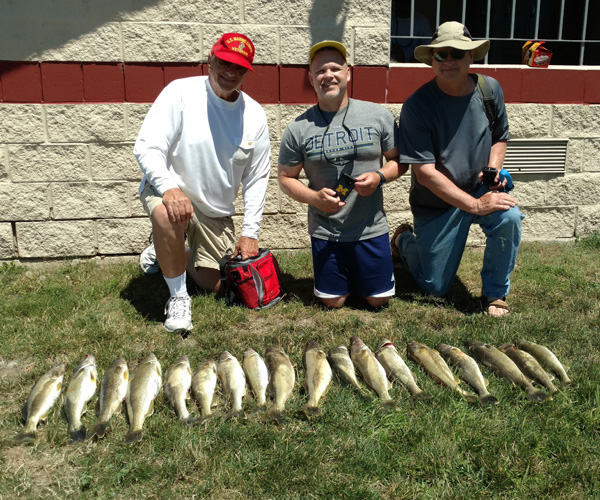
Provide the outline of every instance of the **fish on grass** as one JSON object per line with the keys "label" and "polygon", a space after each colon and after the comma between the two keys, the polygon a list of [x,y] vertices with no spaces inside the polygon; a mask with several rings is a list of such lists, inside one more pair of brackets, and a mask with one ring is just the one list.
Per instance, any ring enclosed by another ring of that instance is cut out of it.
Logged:
{"label": "fish on grass", "polygon": [[546,388],[550,394],[555,394],[558,390],[552,381],[554,377],[547,373],[533,356],[527,352],[516,348],[513,344],[507,343],[500,346],[500,350],[506,354],[518,367],[525,376]]}
{"label": "fish on grass", "polygon": [[195,419],[191,417],[187,407],[186,401],[190,398],[190,391],[192,380],[192,374],[188,357],[184,355],[177,358],[174,363],[167,368],[164,379],[164,391],[170,404],[174,409],[179,420],[184,425],[190,425],[194,423]]}
{"label": "fish on grass", "polygon": [[387,391],[391,388],[391,384],[388,379],[385,370],[371,351],[358,336],[353,336],[349,339],[351,343],[350,350],[351,361],[352,360],[365,384],[377,394],[383,407],[389,409],[393,409],[397,406]]}
{"label": "fish on grass", "polygon": [[484,407],[498,404],[498,399],[489,393],[488,388],[488,381],[483,375],[476,361],[458,348],[446,344],[440,343],[437,347],[438,351],[451,367],[452,366],[458,370],[459,377],[472,387],[478,395],[480,403]]}
{"label": "fish on grass", "polygon": [[329,389],[332,378],[332,370],[325,353],[316,342],[309,340],[306,345],[303,355],[303,364],[305,372],[305,379],[304,383],[308,396],[308,402],[301,410],[308,419],[322,415],[319,406],[319,402],[326,394]]}
{"label": "fish on grass", "polygon": [[476,395],[469,392],[460,387],[460,380],[452,371],[444,360],[436,350],[432,349],[421,343],[414,341],[410,341],[407,345],[407,350],[408,354],[416,363],[420,364],[429,376],[438,383],[449,388],[462,396],[468,403],[476,403],[479,399]]}
{"label": "fish on grass", "polygon": [[243,369],[259,408],[265,408],[267,403],[266,399],[266,395],[269,379],[268,369],[264,360],[256,351],[251,348],[247,348],[244,353],[244,358],[242,364]]}
{"label": "fish on grass", "polygon": [[111,365],[105,372],[101,381],[97,405],[98,409],[98,420],[91,427],[87,435],[87,439],[98,438],[103,438],[106,434],[110,419],[113,415],[121,412],[126,397],[129,378],[129,373],[127,364],[124,358],[120,357],[113,361]]}
{"label": "fish on grass", "polygon": [[46,419],[60,394],[65,373],[65,364],[59,364],[43,375],[34,385],[22,410],[23,420],[26,422],[24,428],[13,438],[16,442],[27,443],[34,443],[36,436],[36,432],[38,423]]}
{"label": "fish on grass", "polygon": [[267,422],[272,422],[280,426],[283,425],[285,417],[285,406],[287,401],[292,394],[295,383],[295,373],[294,368],[287,354],[281,349],[271,347],[266,350],[265,360],[270,376],[267,392],[271,402],[263,418]]}
{"label": "fish on grass", "polygon": [[518,339],[513,342],[518,348],[529,353],[539,362],[541,366],[553,373],[558,377],[561,382],[568,385],[572,384],[572,381],[567,374],[568,367],[563,366],[554,353],[546,347],[538,344],[521,339]]}
{"label": "fish on grass", "polygon": [[341,385],[352,388],[358,392],[364,399],[369,397],[361,386],[357,378],[355,366],[351,359],[349,351],[347,347],[343,345],[339,345],[332,348],[328,352],[328,359],[333,370],[335,376]]}
{"label": "fish on grass", "polygon": [[97,389],[98,379],[96,358],[92,355],[86,355],[80,363],[75,369],[67,389],[63,406],[63,414],[68,422],[68,433],[72,442],[85,441],[87,431],[81,420],[82,415],[86,413],[88,401],[93,397]]}
{"label": "fish on grass", "polygon": [[227,418],[245,418],[245,414],[242,407],[242,400],[246,393],[246,378],[242,367],[237,358],[227,351],[223,351],[220,356],[217,367],[217,373],[220,380],[224,396],[229,402],[232,408]]}
{"label": "fish on grass", "polygon": [[217,363],[213,360],[209,360],[202,363],[194,373],[192,379],[192,393],[196,402],[200,408],[202,419],[207,419],[212,417],[212,409],[214,405],[215,393],[218,378],[217,371]]}
{"label": "fish on grass", "polygon": [[515,363],[505,354],[494,346],[478,341],[474,340],[467,342],[468,348],[476,359],[484,365],[508,380],[514,385],[524,389],[528,400],[535,402],[543,402],[552,399],[548,394],[534,388],[530,380],[523,374]]}
{"label": "fish on grass", "polygon": [[143,426],[146,418],[152,415],[154,411],[154,401],[160,390],[162,385],[162,370],[159,362],[154,354],[152,352],[142,359],[136,368],[132,372],[128,387],[126,398],[126,403],[129,422],[130,426],[124,440],[126,444],[141,441],[143,434]]}
{"label": "fish on grass", "polygon": [[389,378],[398,380],[403,386],[407,388],[413,399],[426,401],[432,398],[430,394],[424,391],[418,386],[416,378],[399,354],[394,344],[389,339],[382,339],[379,343],[375,355],[377,359],[385,369],[386,373]]}

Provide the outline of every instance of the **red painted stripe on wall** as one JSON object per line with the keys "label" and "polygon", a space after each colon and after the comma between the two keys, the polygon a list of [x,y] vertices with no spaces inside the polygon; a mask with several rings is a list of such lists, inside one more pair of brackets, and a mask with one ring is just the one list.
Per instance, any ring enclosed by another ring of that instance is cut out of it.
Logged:
{"label": "red painted stripe on wall", "polygon": [[[0,61],[0,103],[66,103],[153,102],[162,89],[174,79],[190,76],[207,74],[207,64],[163,63],[123,63],[29,62]],[[600,70],[520,68],[487,67],[475,70],[494,77],[502,84],[506,102],[600,104]],[[350,95],[356,98],[382,103],[401,103],[421,85],[433,77],[431,69],[426,67],[353,66]],[[243,89],[262,104],[311,104],[315,102],[314,91],[308,82],[307,65],[254,65],[255,71],[247,76]]]}

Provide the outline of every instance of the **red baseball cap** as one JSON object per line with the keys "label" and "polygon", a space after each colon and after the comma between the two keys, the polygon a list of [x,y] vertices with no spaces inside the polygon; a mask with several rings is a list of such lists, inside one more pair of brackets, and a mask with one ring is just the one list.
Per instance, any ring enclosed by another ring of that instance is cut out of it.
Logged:
{"label": "red baseball cap", "polygon": [[211,53],[220,59],[236,64],[253,72],[252,64],[255,52],[254,45],[248,37],[242,34],[236,33],[226,33],[221,36],[211,49]]}

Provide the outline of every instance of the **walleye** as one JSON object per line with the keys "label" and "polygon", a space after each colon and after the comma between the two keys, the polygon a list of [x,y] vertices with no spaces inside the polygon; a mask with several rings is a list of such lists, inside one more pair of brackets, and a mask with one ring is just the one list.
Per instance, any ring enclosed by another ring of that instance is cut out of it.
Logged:
{"label": "walleye", "polygon": [[397,379],[400,382],[407,388],[413,398],[419,400],[428,400],[432,398],[430,394],[420,389],[417,384],[416,378],[397,351],[393,343],[387,339],[381,339],[375,354],[377,359],[384,368],[388,377]]}
{"label": "walleye", "polygon": [[68,432],[72,441],[85,441],[87,430],[81,422],[81,416],[86,413],[88,401],[92,398],[96,391],[98,378],[96,366],[96,358],[92,355],[86,355],[81,362],[75,369],[72,377],[67,388],[65,400],[63,406],[63,413],[68,422]]}
{"label": "walleye", "polygon": [[65,364],[59,364],[43,375],[34,385],[22,410],[23,418],[25,421],[25,426],[13,439],[18,442],[31,443],[36,439],[36,431],[38,423],[46,419],[52,407],[56,401],[60,393],[65,372]]}
{"label": "walleye", "polygon": [[295,371],[288,356],[280,349],[272,347],[267,349],[265,356],[265,362],[269,371],[270,377],[269,383],[267,391],[272,401],[264,417],[264,421],[273,421],[278,425],[282,425],[285,417],[285,405],[293,390],[295,382]]}
{"label": "walleye", "polygon": [[518,349],[512,344],[507,343],[500,346],[500,350],[506,354],[518,367],[525,376],[545,387],[551,395],[557,392],[558,390],[552,382],[554,377],[549,375],[532,355],[525,351]]}
{"label": "walleye", "polygon": [[186,405],[186,400],[190,398],[189,392],[191,387],[192,375],[188,356],[184,355],[177,358],[173,364],[166,369],[165,376],[164,391],[171,405],[174,409],[180,422],[185,425],[193,424],[195,419],[190,415]]}
{"label": "walleye", "polygon": [[505,354],[493,346],[479,341],[471,341],[466,343],[476,359],[489,368],[495,371],[501,376],[507,379],[516,386],[520,387],[526,391],[528,401],[543,402],[553,398],[543,392],[538,390],[533,387],[529,379],[521,372],[516,364]]}
{"label": "walleye", "polygon": [[99,438],[104,438],[110,419],[113,415],[120,412],[122,408],[122,404],[125,399],[127,391],[129,375],[127,363],[124,358],[120,357],[115,359],[109,368],[104,374],[100,386],[98,401],[99,410],[97,422],[93,424],[87,436],[87,440],[96,436]]}
{"label": "walleye", "polygon": [[200,408],[203,419],[206,419],[212,416],[212,408],[214,400],[216,386],[218,377],[217,374],[217,365],[215,361],[211,360],[202,363],[195,372],[192,378],[192,392],[196,401]]}
{"label": "walleye", "polygon": [[269,375],[267,367],[262,357],[255,351],[251,348],[247,348],[244,353],[244,357],[242,365],[252,391],[259,407],[266,407],[266,392],[269,380]]}
{"label": "walleye", "polygon": [[383,407],[392,408],[396,406],[388,391],[391,385],[387,378],[385,370],[370,350],[358,336],[350,337],[351,347],[350,351],[352,360],[366,385],[376,392]]}
{"label": "walleye", "polygon": [[414,341],[410,341],[407,346],[407,351],[410,357],[416,362],[421,365],[431,378],[435,381],[457,392],[469,403],[474,403],[478,401],[478,397],[460,387],[460,379],[453,373],[444,360],[436,350],[432,349],[421,343]]}
{"label": "walleye", "polygon": [[541,345],[520,339],[513,341],[518,348],[529,353],[545,368],[557,375],[563,384],[572,384],[572,381],[566,373],[568,368],[564,367],[553,352],[547,348]]}
{"label": "walleye", "polygon": [[318,406],[320,399],[325,396],[329,388],[332,378],[332,370],[324,352],[316,342],[309,340],[306,345],[303,356],[303,364],[305,371],[305,384],[308,395],[308,402],[302,409],[304,415],[308,418],[319,416],[321,412]]}
{"label": "walleye", "polygon": [[143,433],[143,426],[145,419],[153,414],[154,408],[154,400],[160,391],[162,384],[162,370],[159,362],[154,354],[150,353],[140,361],[138,365],[133,371],[129,383],[126,399],[126,404],[130,427],[124,439],[125,443],[129,443],[141,441]]}
{"label": "walleye", "polygon": [[231,407],[229,418],[245,418],[245,414],[242,408],[242,400],[246,393],[246,378],[242,367],[237,359],[226,350],[220,356],[217,368],[217,373],[222,385],[223,392],[226,398],[230,401]]}
{"label": "walleye", "polygon": [[479,396],[479,400],[482,406],[489,406],[498,404],[497,398],[490,394],[487,389],[488,381],[484,378],[476,361],[461,350],[456,347],[440,343],[437,347],[438,352],[449,364],[457,369],[460,377],[472,387]]}
{"label": "walleye", "polygon": [[350,357],[347,347],[343,345],[339,345],[328,350],[328,359],[337,379],[342,385],[352,387],[363,397],[368,397],[367,395],[358,382],[356,375],[355,367]]}

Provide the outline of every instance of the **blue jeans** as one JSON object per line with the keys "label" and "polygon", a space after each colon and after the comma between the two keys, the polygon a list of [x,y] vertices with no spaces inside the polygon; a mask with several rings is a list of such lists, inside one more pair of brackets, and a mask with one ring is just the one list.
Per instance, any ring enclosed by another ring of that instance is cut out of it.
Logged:
{"label": "blue jeans", "polygon": [[[457,272],[467,240],[471,223],[479,224],[486,237],[486,245],[481,273],[483,297],[492,298],[504,297],[508,294],[510,283],[509,278],[514,267],[521,238],[521,221],[524,217],[517,206],[505,211],[498,211],[482,216],[471,214],[456,208],[452,208],[436,218],[414,218],[415,234],[406,231],[400,234],[398,245],[401,258],[422,290],[434,296],[444,296],[449,292]],[[479,198],[489,189],[483,184],[474,191],[473,196]]]}

